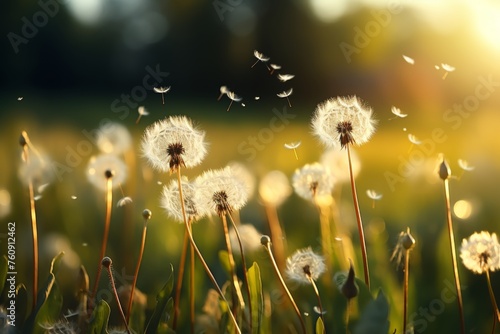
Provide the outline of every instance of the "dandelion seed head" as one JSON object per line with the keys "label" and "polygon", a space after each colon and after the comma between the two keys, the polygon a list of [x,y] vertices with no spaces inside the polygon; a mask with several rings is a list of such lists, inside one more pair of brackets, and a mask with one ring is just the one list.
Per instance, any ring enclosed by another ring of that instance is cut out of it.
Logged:
{"label": "dandelion seed head", "polygon": [[121,154],[129,149],[132,145],[132,138],[130,133],[126,127],[119,123],[113,122],[100,127],[97,132],[96,144],[101,152],[109,154],[113,154],[117,155]]}
{"label": "dandelion seed head", "polygon": [[51,167],[50,158],[44,154],[38,155],[32,153],[29,157],[29,163],[23,162],[21,163],[18,169],[18,176],[21,182],[26,186],[28,185],[31,180],[35,188],[44,187],[51,182],[54,178],[54,172]]}
{"label": "dandelion seed head", "polygon": [[300,249],[294,252],[286,261],[286,274],[288,278],[299,283],[311,284],[310,279],[317,280],[321,274],[322,274],[327,270],[322,256],[317,254],[312,251],[311,247]]}
{"label": "dandelion seed head", "polygon": [[[262,234],[256,229],[254,225],[250,224],[240,224],[237,228],[240,236],[243,249],[244,253],[254,252],[260,249],[261,245],[261,240]],[[239,254],[239,245],[236,233],[233,227],[229,232],[230,240],[232,246],[234,251]]]}
{"label": "dandelion seed head", "polygon": [[248,190],[245,182],[241,180],[229,166],[222,169],[206,171],[194,180],[197,190],[197,202],[199,202],[203,212],[220,215],[236,210],[240,210],[246,203],[248,199]]}
{"label": "dandelion seed head", "polygon": [[373,117],[372,109],[364,104],[357,96],[350,97],[340,97],[332,98],[318,105],[313,115],[312,124],[313,133],[328,147],[335,147],[339,145],[343,148],[348,144],[355,144],[360,145],[368,142],[375,130],[375,126],[376,122]]}
{"label": "dandelion seed head", "polygon": [[197,129],[193,125],[191,120],[184,116],[172,116],[155,123],[146,128],[142,143],[142,152],[152,167],[162,172],[173,171],[172,169],[182,165],[188,168],[193,167],[201,163],[207,152],[207,145],[205,142],[205,132]]}
{"label": "dandelion seed head", "polygon": [[253,175],[245,164],[239,162],[233,161],[234,162],[229,162],[228,165],[232,170],[235,176],[241,180],[245,185],[247,190],[248,196],[250,198],[252,197],[255,191],[256,184],[256,180],[254,175]]}
{"label": "dandelion seed head", "polygon": [[293,88],[288,89],[290,90],[284,91],[282,92],[277,94],[277,96],[281,98],[285,98],[291,95],[292,95],[293,91]]}
{"label": "dandelion seed head", "polygon": [[480,231],[482,232],[472,234],[468,239],[463,239],[460,252],[460,256],[465,267],[477,274],[481,274],[487,271],[497,271],[500,267],[500,244],[495,233],[491,234],[485,231]]}
{"label": "dandelion seed head", "polygon": [[123,161],[120,158],[113,154],[101,154],[90,158],[87,168],[87,177],[88,181],[100,190],[106,190],[107,186],[107,180],[112,173],[113,177],[112,188],[117,188],[120,184],[124,183],[127,177],[127,167]]}
{"label": "dandelion seed head", "polygon": [[[336,182],[342,183],[350,181],[350,177],[348,161],[346,153],[339,146],[328,149],[322,155],[320,159],[320,163],[330,169],[331,174],[335,176]],[[356,150],[352,149],[350,153],[351,153],[351,162],[354,179],[357,177],[361,169],[361,163],[358,155]]]}
{"label": "dandelion seed head", "polygon": [[259,184],[259,194],[264,203],[277,207],[281,205],[292,193],[292,188],[286,175],[280,171],[276,170],[267,173],[261,180]]}
{"label": "dandelion seed head", "polygon": [[318,162],[311,164],[307,164],[301,168],[296,170],[292,178],[292,185],[297,195],[307,200],[314,201],[315,197],[330,195],[333,189],[335,178],[330,172],[330,170]]}
{"label": "dandelion seed head", "polygon": [[[184,217],[183,217],[178,185],[177,180],[172,180],[168,185],[163,187],[162,195],[160,200],[161,204],[160,206],[164,209],[168,216],[177,222],[184,223]],[[204,217],[207,213],[202,211],[197,203],[196,192],[196,186],[185,177],[182,177],[181,181],[186,218],[190,219],[194,222]]]}
{"label": "dandelion seed head", "polygon": [[294,78],[295,76],[296,75],[288,74],[278,74],[277,76],[278,80],[280,80],[282,82],[286,82]]}
{"label": "dandelion seed head", "polygon": [[398,240],[391,256],[390,261],[395,261],[397,266],[399,267],[401,263],[403,258],[406,256],[406,252],[412,249],[416,242],[414,238],[411,234],[409,228],[406,229],[408,230],[400,232],[399,237],[398,235]]}

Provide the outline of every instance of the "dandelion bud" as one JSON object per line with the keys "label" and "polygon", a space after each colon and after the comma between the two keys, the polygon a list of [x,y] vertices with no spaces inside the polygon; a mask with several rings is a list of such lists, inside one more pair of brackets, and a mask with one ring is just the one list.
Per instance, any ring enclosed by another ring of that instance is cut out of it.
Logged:
{"label": "dandelion bud", "polygon": [[143,209],[142,215],[145,220],[147,220],[151,219],[152,213],[149,209],[145,209],[144,211]]}
{"label": "dandelion bud", "polygon": [[447,162],[443,159],[442,163],[440,164],[438,173],[440,178],[443,180],[447,180],[451,174],[451,171],[449,166]]}
{"label": "dandelion bud", "polygon": [[[337,283],[339,289],[344,296],[349,300],[357,296],[359,292],[359,289],[355,281],[355,274],[352,262],[350,259],[350,266],[349,271],[347,275],[347,277],[342,277],[343,279],[341,282],[339,278],[339,281]],[[341,275],[334,275],[340,277]],[[343,273],[342,276],[345,275]]]}
{"label": "dandelion bud", "polygon": [[402,236],[401,243],[404,249],[407,250],[411,250],[414,246],[416,241],[415,240],[411,234],[410,231],[410,229],[408,228],[406,233]]}
{"label": "dandelion bud", "polygon": [[270,237],[266,235],[262,235],[260,241],[262,245],[267,247],[267,246],[271,244],[271,240]]}
{"label": "dandelion bud", "polygon": [[112,263],[112,261],[110,257],[104,257],[101,262],[101,265],[109,269],[111,267]]}

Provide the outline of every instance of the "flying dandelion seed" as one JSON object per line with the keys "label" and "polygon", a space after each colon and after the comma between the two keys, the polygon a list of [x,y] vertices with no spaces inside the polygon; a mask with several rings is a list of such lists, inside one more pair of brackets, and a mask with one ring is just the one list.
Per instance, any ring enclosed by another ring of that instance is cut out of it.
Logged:
{"label": "flying dandelion seed", "polygon": [[295,76],[296,75],[288,74],[278,74],[277,78],[282,82],[286,82],[294,78]]}
{"label": "flying dandelion seed", "polygon": [[451,72],[455,71],[456,68],[448,64],[442,63],[441,66],[442,69],[446,71],[445,72],[442,78],[443,80],[446,79],[447,75]]}
{"label": "flying dandelion seed", "polygon": [[36,195],[34,198],[35,201],[37,201],[41,199],[42,197],[42,195]]}
{"label": "flying dandelion seed", "polygon": [[321,311],[319,307],[318,306],[314,306],[313,309],[315,313],[319,315],[323,315],[327,313],[326,311]]}
{"label": "flying dandelion seed", "polygon": [[434,66],[436,70],[439,70],[440,68],[440,66],[438,65],[436,65]]}
{"label": "flying dandelion seed", "polygon": [[415,60],[412,58],[405,55],[402,55],[403,59],[409,64],[413,65],[415,64]]}
{"label": "flying dandelion seed", "polygon": [[22,95],[21,97],[20,95],[17,99],[18,101],[22,101],[23,99]]}
{"label": "flying dandelion seed", "polygon": [[165,104],[164,101],[164,94],[165,94],[172,88],[169,86],[167,87],[154,87],[153,89],[155,93],[157,93],[161,94],[162,102],[163,106]]}
{"label": "flying dandelion seed", "polygon": [[272,75],[275,70],[277,70],[281,69],[281,66],[276,64],[270,64],[271,69],[270,74]]}
{"label": "flying dandelion seed", "polygon": [[465,171],[473,171],[475,168],[475,166],[471,166],[468,161],[462,159],[458,159],[458,164],[461,169]]}
{"label": "flying dandelion seed", "polygon": [[408,138],[411,143],[415,145],[420,145],[422,143],[416,136],[412,134],[408,134]]}
{"label": "flying dandelion seed", "polygon": [[293,91],[293,88],[291,88],[287,91],[284,91],[276,95],[281,98],[286,98],[288,102],[290,108],[292,107],[291,103],[289,99],[289,96],[292,95]]}
{"label": "flying dandelion seed", "polygon": [[37,190],[38,190],[39,193],[45,192],[44,191],[49,185],[49,183],[45,183],[41,185],[40,185]]}
{"label": "flying dandelion seed", "polygon": [[268,65],[267,64],[267,60],[268,62],[270,58],[265,56],[261,53],[256,50],[254,50],[254,55],[257,59],[257,61],[250,67],[253,68],[259,61],[263,63],[269,71],[271,71]]}
{"label": "flying dandelion seed", "polygon": [[284,146],[285,148],[293,150],[294,154],[296,158],[296,160],[298,160],[298,156],[296,150],[301,144],[301,141],[296,141],[298,142],[285,143]]}
{"label": "flying dandelion seed", "polygon": [[260,100],[260,98],[261,97],[257,96],[253,99],[258,100]]}
{"label": "flying dandelion seed", "polygon": [[230,92],[227,86],[221,86],[220,89],[220,94],[217,100],[218,101],[225,95],[229,92]]}
{"label": "flying dandelion seed", "polygon": [[73,195],[72,194],[71,199],[76,200],[77,198],[77,196]]}
{"label": "flying dandelion seed", "polygon": [[406,132],[407,130],[406,126],[404,129],[403,127],[403,131]]}
{"label": "flying dandelion seed", "polygon": [[243,99],[234,93],[235,92],[228,91],[227,94],[228,97],[231,101],[227,109],[228,113],[231,107],[233,102],[238,102],[242,100]]}
{"label": "flying dandelion seed", "polygon": [[371,199],[372,199],[372,208],[376,207],[375,206],[375,201],[381,200],[383,196],[382,194],[378,193],[374,190],[369,189],[369,190],[366,191],[367,196]]}
{"label": "flying dandelion seed", "polygon": [[149,115],[149,111],[148,113],[144,106],[139,106],[138,109],[138,117],[135,123],[138,124],[142,116],[146,116]]}
{"label": "flying dandelion seed", "polygon": [[243,103],[241,103],[242,107],[246,107],[247,106]]}
{"label": "flying dandelion seed", "polygon": [[133,200],[129,197],[128,196],[121,198],[117,203],[117,207],[122,207],[133,202]]}
{"label": "flying dandelion seed", "polygon": [[88,245],[89,244],[85,242],[83,243],[82,244],[83,247],[87,247]]}
{"label": "flying dandelion seed", "polygon": [[393,113],[396,117],[389,119],[389,120],[397,118],[404,118],[408,116],[407,114],[403,114],[400,109],[394,106],[392,106],[391,109],[392,115]]}

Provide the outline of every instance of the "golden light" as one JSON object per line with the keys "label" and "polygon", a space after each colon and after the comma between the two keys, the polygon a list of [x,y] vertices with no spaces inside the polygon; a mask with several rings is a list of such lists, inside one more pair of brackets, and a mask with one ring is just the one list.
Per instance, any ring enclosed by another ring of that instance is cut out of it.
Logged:
{"label": "golden light", "polygon": [[472,215],[473,211],[473,207],[471,202],[466,200],[459,200],[454,204],[453,208],[453,212],[457,218],[462,219],[467,219]]}

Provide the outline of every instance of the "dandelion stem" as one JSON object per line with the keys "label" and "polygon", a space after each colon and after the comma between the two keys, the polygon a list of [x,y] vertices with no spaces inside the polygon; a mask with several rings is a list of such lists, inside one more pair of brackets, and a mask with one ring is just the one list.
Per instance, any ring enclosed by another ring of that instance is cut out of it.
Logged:
{"label": "dandelion stem", "polygon": [[128,326],[127,320],[125,317],[119,298],[116,288],[112,271],[112,263],[110,258],[107,257],[102,260],[102,264],[106,267],[108,274],[111,287],[119,309],[119,311],[125,326],[128,334],[132,334]]}
{"label": "dandelion stem", "polygon": [[445,199],[446,203],[447,223],[449,235],[451,256],[454,274],[455,284],[457,292],[457,299],[459,310],[461,334],[465,334],[465,324],[463,310],[462,294],[461,293],[460,282],[457,263],[453,227],[451,212],[450,198],[449,185],[449,180],[445,178],[444,183]]}
{"label": "dandelion stem", "polygon": [[276,255],[275,257],[280,271],[284,271],[286,258],[285,257],[285,242],[286,242],[279,220],[277,212],[276,207],[265,204],[265,209],[268,220],[269,227],[271,239],[274,246],[274,252]]}
{"label": "dandelion stem", "polygon": [[101,249],[99,257],[99,264],[96,275],[93,289],[92,294],[90,300],[91,303],[95,303],[95,299],[97,292],[98,284],[101,273],[102,267],[101,262],[104,257],[106,251],[109,232],[111,216],[112,204],[112,177],[108,177],[106,181],[106,195],[105,199],[106,203],[106,209],[105,224],[103,238],[101,246]]}
{"label": "dandelion stem", "polygon": [[[350,333],[349,332],[349,328],[348,328],[350,316],[350,313],[351,299],[349,299],[347,300],[346,313],[346,334]],[[406,334],[404,331],[403,334]]]}
{"label": "dandelion stem", "polygon": [[230,273],[233,283],[233,287],[240,304],[241,308],[244,309],[245,303],[241,291],[240,285],[237,276],[235,272],[235,263],[234,258],[232,253],[232,249],[227,222],[225,214],[220,215],[223,224],[223,228],[228,255],[228,258]]}
{"label": "dandelion stem", "polygon": [[227,109],[228,113],[230,109],[233,102],[233,101],[232,99]]}
{"label": "dandelion stem", "polygon": [[487,271],[486,269],[486,275],[489,293],[493,309],[494,317],[494,322],[493,327],[494,329],[497,321],[500,322],[500,313],[497,304],[495,296],[491,285],[491,281],[489,272],[489,268]]}
{"label": "dandelion stem", "polygon": [[268,253],[275,271],[277,275],[283,289],[286,292],[287,296],[291,303],[300,321],[303,333],[306,334],[307,332],[305,324],[300,311],[293,298],[285,283],[283,278],[279,270],[277,265],[270,247],[270,242],[268,242],[264,244],[264,245]]}
{"label": "dandelion stem", "polygon": [[[229,217],[238,240],[240,252],[242,260],[244,279],[246,290],[248,302],[249,315],[249,319],[252,319],[252,311],[251,298],[250,285],[249,285],[247,269],[246,261],[240,235],[236,225],[233,218],[231,214],[229,213],[228,215]],[[249,331],[251,334],[252,330],[252,321],[249,321]]]}
{"label": "dandelion stem", "polygon": [[132,308],[132,304],[133,302],[135,289],[137,282],[140,266],[141,264],[144,251],[146,238],[147,228],[147,218],[145,218],[142,234],[140,250],[138,259],[135,270],[133,282],[131,288],[131,290],[127,308],[127,312],[126,321],[128,323],[130,319]]}
{"label": "dandelion stem", "polygon": [[365,283],[370,291],[370,279],[368,263],[367,257],[366,244],[361,216],[359,206],[354,178],[352,168],[350,149],[350,145],[348,144],[346,145],[348,156],[348,161],[352,193],[356,216],[361,249],[363,261],[364,275]]}
{"label": "dandelion stem", "polygon": [[289,96],[286,97],[290,108],[292,107],[291,103],[288,97]]}
{"label": "dandelion stem", "polygon": [[405,252],[405,256],[404,275],[404,294],[403,315],[403,334],[406,334],[407,322],[407,316],[408,296],[409,274],[409,265],[410,251],[408,248]]}
{"label": "dandelion stem", "polygon": [[261,60],[257,60],[251,67],[252,68]]}
{"label": "dandelion stem", "polygon": [[[318,300],[318,304],[320,313],[320,316],[323,322],[324,325],[325,323],[323,312],[323,308],[320,296],[319,291],[311,275],[306,275],[310,282],[313,288]],[[323,333],[326,333],[326,330],[324,329]]]}
{"label": "dandelion stem", "polygon": [[174,302],[174,313],[172,325],[172,329],[175,330],[177,329],[178,318],[180,310],[179,306],[182,286],[183,279],[187,252],[187,247],[189,243],[189,238],[187,233],[185,230],[184,234],[183,243],[178,273],[177,278],[175,293]]}
{"label": "dandelion stem", "polygon": [[162,101],[162,105],[166,104],[164,102],[164,93],[161,94]]}
{"label": "dandelion stem", "polygon": [[296,149],[294,148],[293,150],[296,160],[298,160],[298,155]]}
{"label": "dandelion stem", "polygon": [[[191,334],[194,334],[195,318],[195,253],[193,245],[191,243],[190,248],[190,312],[191,330]],[[191,223],[189,223],[189,227],[191,230]]]}
{"label": "dandelion stem", "polygon": [[[197,246],[192,235],[188,222],[185,210],[185,206],[182,189],[181,176],[181,171],[179,165],[177,168],[177,177],[179,192],[181,207],[182,212],[184,221],[185,228],[192,246],[194,249],[211,281],[215,287],[221,299],[225,302],[229,310],[229,304],[218,284],[210,270],[207,264]],[[238,334],[242,334],[234,315],[231,311],[228,311],[230,317],[233,323]]]}

